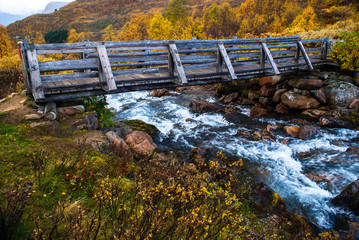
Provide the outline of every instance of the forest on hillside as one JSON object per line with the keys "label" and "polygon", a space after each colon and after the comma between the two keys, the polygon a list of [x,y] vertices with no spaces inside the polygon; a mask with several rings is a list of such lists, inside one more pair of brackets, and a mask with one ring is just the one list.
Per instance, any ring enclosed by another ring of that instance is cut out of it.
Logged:
{"label": "forest on hillside", "polygon": [[[20,37],[28,39],[38,43],[43,42],[42,38],[46,33],[63,29],[70,32],[68,42],[79,41],[83,38],[94,40],[137,40],[150,38],[154,40],[163,39],[190,39],[194,37],[198,39],[212,39],[237,37],[242,38],[266,36],[293,35],[301,33],[305,37],[322,37],[327,36],[337,39],[341,30],[358,31],[359,9],[359,1],[349,0],[261,0],[230,1],[219,3],[211,1],[181,0],[174,0],[166,4],[160,4],[161,1],[156,4],[151,1],[127,0],[100,0],[98,1],[75,1],[77,7],[70,5],[50,16],[35,15],[23,21],[16,22],[8,27],[9,35],[13,37],[20,34]],[[96,16],[94,12],[101,12],[102,16]],[[91,15],[87,6],[91,3]],[[66,17],[70,13],[76,17]]]}

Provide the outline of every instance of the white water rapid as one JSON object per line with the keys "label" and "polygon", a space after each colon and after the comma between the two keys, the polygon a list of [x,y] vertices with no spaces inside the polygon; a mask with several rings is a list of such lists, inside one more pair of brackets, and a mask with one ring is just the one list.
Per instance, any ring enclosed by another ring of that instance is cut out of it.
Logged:
{"label": "white water rapid", "polygon": [[[117,119],[121,120],[138,119],[154,125],[163,133],[155,140],[174,149],[187,151],[195,147],[206,147],[218,151],[222,150],[231,154],[248,160],[248,164],[259,173],[262,180],[276,191],[286,202],[290,209],[305,216],[323,228],[333,228],[333,217],[336,212],[341,210],[331,205],[330,199],[338,194],[345,186],[359,178],[359,160],[358,156],[345,151],[350,147],[359,147],[359,142],[351,140],[358,137],[358,131],[346,129],[320,129],[319,134],[315,139],[306,141],[289,137],[282,134],[281,138],[290,140],[288,144],[283,144],[278,141],[253,141],[236,136],[237,129],[247,131],[260,130],[269,123],[278,125],[293,124],[288,120],[262,119],[252,120],[248,117],[250,109],[237,106],[243,115],[243,119],[236,122],[230,122],[225,119],[224,115],[215,113],[197,114],[191,112],[188,107],[189,100],[196,97],[212,102],[216,99],[210,95],[172,92],[172,96],[160,98],[149,96],[149,92],[134,92],[107,96],[109,105],[117,110]],[[312,181],[308,175],[320,177],[322,181]]]}

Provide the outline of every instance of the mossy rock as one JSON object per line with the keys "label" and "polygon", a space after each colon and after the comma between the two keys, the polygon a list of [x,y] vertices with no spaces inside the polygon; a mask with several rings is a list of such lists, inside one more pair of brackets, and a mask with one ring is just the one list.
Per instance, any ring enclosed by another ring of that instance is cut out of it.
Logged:
{"label": "mossy rock", "polygon": [[348,121],[353,124],[354,128],[359,127],[359,113],[351,112],[353,113],[350,113],[346,115],[340,116],[340,119]]}
{"label": "mossy rock", "polygon": [[151,124],[149,124],[141,120],[125,120],[121,122],[132,128],[133,131],[142,131],[147,133],[152,137],[159,131],[157,127]]}

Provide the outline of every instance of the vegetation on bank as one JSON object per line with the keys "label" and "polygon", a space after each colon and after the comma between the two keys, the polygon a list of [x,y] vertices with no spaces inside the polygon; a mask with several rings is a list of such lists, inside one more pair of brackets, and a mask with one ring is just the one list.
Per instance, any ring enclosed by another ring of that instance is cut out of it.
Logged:
{"label": "vegetation on bank", "polygon": [[[25,123],[15,126],[11,124],[12,112],[0,114],[0,239],[169,239],[279,239],[283,238],[334,239],[332,233],[324,233],[317,237],[311,233],[300,218],[294,217],[282,221],[272,216],[263,217],[263,210],[253,208],[251,186],[245,177],[242,159],[229,158],[221,152],[208,159],[200,155],[190,154],[188,159],[179,157],[174,152],[162,153],[154,153],[150,159],[139,159],[130,162],[110,153],[99,153],[83,143],[59,136],[49,136],[39,131],[35,131]],[[283,204],[276,194],[271,208]]]}
{"label": "vegetation on bank", "polygon": [[[127,1],[111,0],[88,1],[79,0],[64,7],[52,14],[36,15],[9,25],[9,34],[13,37],[19,36],[35,42],[40,40],[43,35],[54,34],[63,29],[69,30],[69,34],[82,34],[86,38],[97,41],[102,40],[137,40],[149,38],[154,39],[189,39],[193,37],[201,39],[231,38],[235,36],[242,38],[265,36],[291,35],[304,33],[303,37],[307,36],[306,32],[310,31],[310,38],[315,38],[323,35],[338,39],[340,31],[358,31],[358,15],[359,5],[357,1],[351,0],[343,0],[337,1],[325,0],[250,0],[236,1],[232,0],[220,3],[215,1],[177,0],[142,1],[134,0]],[[58,19],[66,19],[65,23],[57,20]]]}

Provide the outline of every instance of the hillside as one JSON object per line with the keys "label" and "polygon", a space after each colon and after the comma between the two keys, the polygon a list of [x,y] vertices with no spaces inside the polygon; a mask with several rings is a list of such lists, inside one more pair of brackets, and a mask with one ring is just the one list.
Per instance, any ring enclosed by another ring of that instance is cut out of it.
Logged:
{"label": "hillside", "polygon": [[47,14],[52,13],[58,10],[64,6],[68,4],[68,2],[50,2],[45,8],[43,12],[43,13]]}
{"label": "hillside", "polygon": [[[115,27],[119,28],[129,21],[131,14],[142,13],[154,13],[158,11],[163,11],[168,5],[169,0],[77,0],[77,1],[70,3],[52,14],[37,14],[16,22],[8,26],[8,32],[11,37],[19,36],[23,36],[31,32],[34,34],[37,32],[44,34],[49,31],[57,30],[61,28],[68,29],[75,29],[79,32],[98,32],[111,24]],[[222,0],[207,0],[203,1],[195,0],[190,0],[189,3],[193,9],[201,9],[205,6],[208,6],[214,2],[218,3],[225,2]],[[233,7],[237,7],[244,1],[233,0],[227,1]]]}

